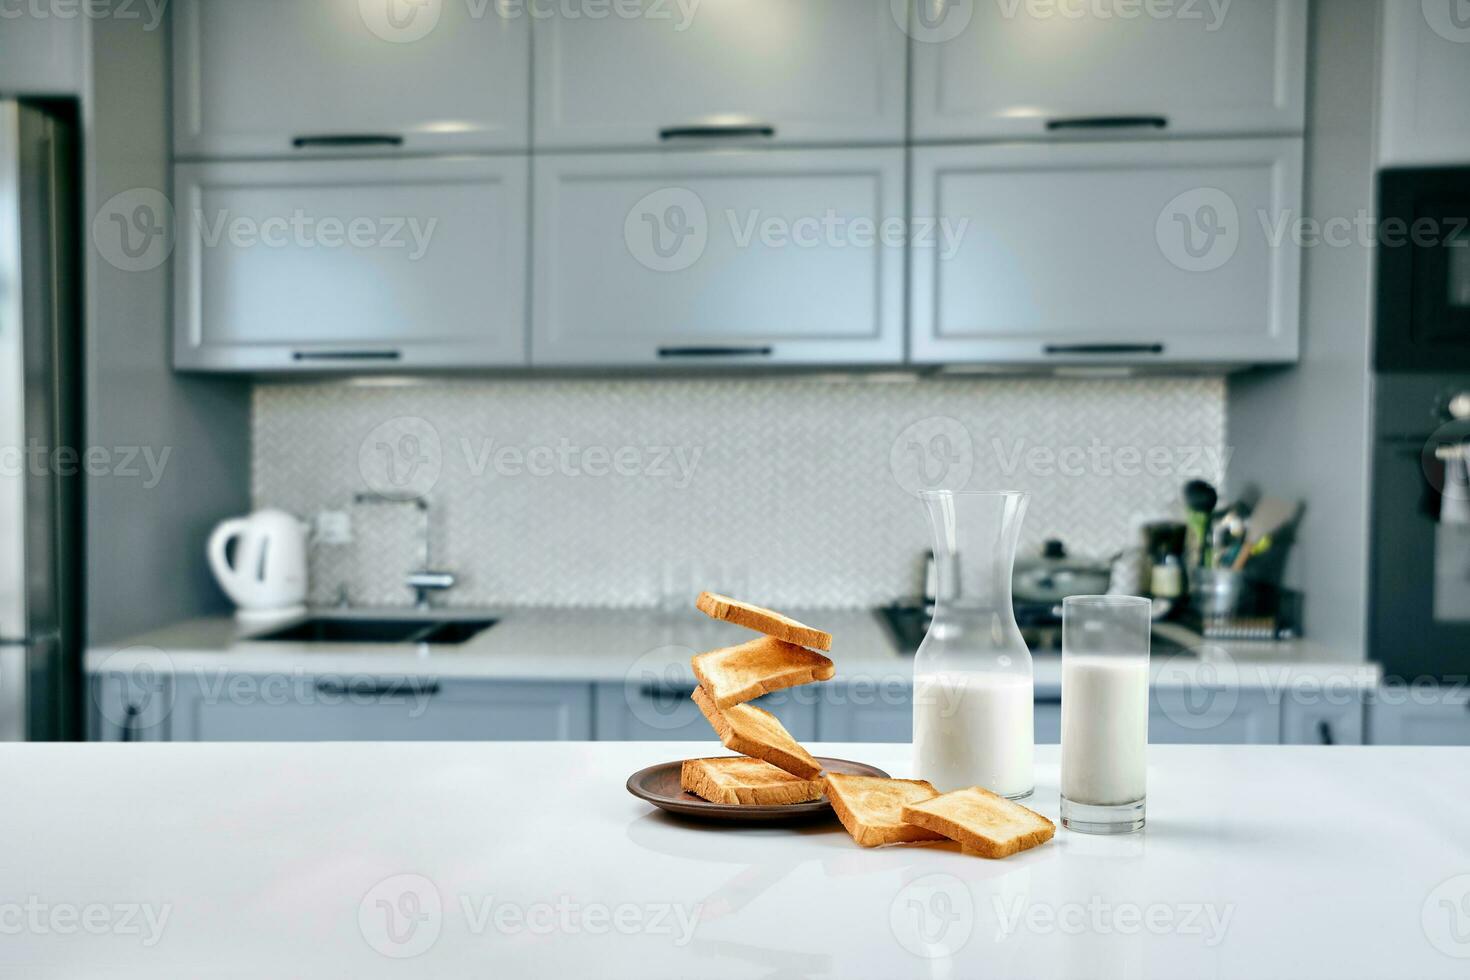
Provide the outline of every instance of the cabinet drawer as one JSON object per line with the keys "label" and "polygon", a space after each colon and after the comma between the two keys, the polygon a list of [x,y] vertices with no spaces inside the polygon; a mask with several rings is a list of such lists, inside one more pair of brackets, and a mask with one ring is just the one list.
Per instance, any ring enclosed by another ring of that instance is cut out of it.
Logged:
{"label": "cabinet drawer", "polygon": [[174,40],[175,152],[182,156],[302,155],[353,152],[355,145],[372,152],[529,149],[529,15],[502,15],[503,5],[453,2],[396,3],[391,0],[180,0],[173,4]]}
{"label": "cabinet drawer", "polygon": [[1470,745],[1470,693],[1462,688],[1407,687],[1401,685],[1381,688],[1368,709],[1369,743],[1377,745],[1420,745],[1463,746]]}
{"label": "cabinet drawer", "polygon": [[1301,140],[1117,143],[921,149],[914,151],[913,210],[915,223],[931,217],[959,243],[951,248],[915,248],[910,252],[912,357],[919,362],[1166,362],[1240,363],[1294,360],[1297,352],[1300,251],[1288,229],[1278,239],[1276,230],[1300,218],[1302,151]]}
{"label": "cabinet drawer", "polygon": [[1308,0],[1252,0],[1248,3],[1208,4],[1135,5],[1131,15],[1120,9],[1107,17],[1088,4],[1013,0],[933,5],[929,0],[911,0],[914,136],[917,140],[1034,137],[1072,138],[1099,132],[1152,135],[1300,133],[1304,127]]}
{"label": "cabinet drawer", "polygon": [[537,156],[532,361],[543,365],[761,365],[787,363],[850,364],[898,361],[902,358],[903,243],[887,244],[871,230],[903,224],[903,150],[893,149]]}
{"label": "cabinet drawer", "polygon": [[1470,101],[1464,97],[1470,86],[1470,26],[1462,0],[1424,0],[1420,3],[1383,3],[1380,135],[1380,164],[1385,165],[1463,165],[1470,157]]}
{"label": "cabinet drawer", "polygon": [[538,149],[645,147],[691,142],[779,144],[903,142],[906,105],[906,38],[887,0],[709,0],[697,3],[606,4],[603,0],[562,0],[535,22],[535,139]]}
{"label": "cabinet drawer", "polygon": [[[596,690],[596,740],[700,741],[709,742],[709,756],[724,753],[712,728],[692,699],[693,684],[645,680],[636,682],[598,684]],[[817,737],[817,708],[809,698],[797,698],[792,691],[778,691],[758,699],[753,704],[776,715],[795,739],[810,741]]]}
{"label": "cabinet drawer", "polygon": [[225,370],[318,370],[335,367],[463,367],[524,364],[525,356],[526,157],[484,157],[429,160],[210,163],[176,167],[175,363],[178,367]]}
{"label": "cabinet drawer", "polygon": [[577,740],[591,737],[591,687],[583,684],[446,681],[400,677],[307,677],[276,675],[237,675],[203,679],[180,690],[174,709],[173,739],[200,741],[326,741],[349,740],[422,741],[449,740]]}

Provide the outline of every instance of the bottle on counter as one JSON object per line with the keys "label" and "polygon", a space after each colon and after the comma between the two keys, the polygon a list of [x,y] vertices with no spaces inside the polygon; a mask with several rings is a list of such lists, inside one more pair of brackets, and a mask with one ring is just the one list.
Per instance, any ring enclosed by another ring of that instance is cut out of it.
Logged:
{"label": "bottle on counter", "polygon": [[935,535],[936,599],[933,620],[914,660],[914,746],[916,775],[945,792],[978,785],[1015,800],[1030,796],[1034,788],[1033,672],[1031,655],[1015,621],[1012,598],[1012,572],[1027,499],[1024,493],[932,491],[921,493]]}

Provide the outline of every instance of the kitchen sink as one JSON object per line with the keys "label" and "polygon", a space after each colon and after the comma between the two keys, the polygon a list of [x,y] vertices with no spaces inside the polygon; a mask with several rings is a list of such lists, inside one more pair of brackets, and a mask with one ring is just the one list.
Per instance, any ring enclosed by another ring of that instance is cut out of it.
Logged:
{"label": "kitchen sink", "polygon": [[462,644],[497,623],[496,619],[458,619],[390,618],[380,619],[349,617],[314,617],[253,638],[263,642],[283,641],[337,643],[379,643],[383,644],[418,643],[449,645]]}

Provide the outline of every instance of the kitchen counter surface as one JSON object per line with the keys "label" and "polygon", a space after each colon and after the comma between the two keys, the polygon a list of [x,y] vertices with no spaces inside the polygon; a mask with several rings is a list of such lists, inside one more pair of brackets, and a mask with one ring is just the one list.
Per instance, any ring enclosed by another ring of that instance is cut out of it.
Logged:
{"label": "kitchen counter surface", "polygon": [[[1470,964],[1470,846],[1463,832],[1470,782],[1448,776],[1470,767],[1470,749],[1158,746],[1149,750],[1149,827],[1139,835],[1097,839],[1059,830],[1052,843],[1000,862],[966,856],[947,845],[859,850],[833,820],[797,828],[730,828],[677,822],[627,794],[622,783],[633,770],[691,753],[676,743],[322,743],[318,744],[0,745],[0,780],[17,791],[0,810],[0,836],[9,841],[0,914],[6,972],[28,977],[291,976],[843,977],[1126,977],[1463,978]],[[907,776],[907,745],[811,745],[818,754],[866,761]],[[1057,818],[1058,749],[1039,748],[1035,810]]]}
{"label": "kitchen counter surface", "polygon": [[[652,676],[693,681],[688,662],[693,653],[741,642],[755,634],[735,626],[710,620],[692,609],[671,614],[640,610],[551,609],[518,608],[500,612],[498,624],[462,645],[450,646],[252,641],[227,617],[189,621],[114,646],[94,648],[87,653],[88,670],[272,673],[620,682]],[[1231,683],[1277,691],[1307,685],[1316,690],[1371,690],[1380,681],[1378,666],[1344,657],[1312,641],[1217,643],[1204,642],[1188,655],[1154,656],[1152,666],[1155,686]],[[857,610],[794,610],[791,615],[833,633],[837,681],[886,685],[911,683],[913,658],[899,653],[874,612]],[[1045,694],[1060,691],[1060,658],[1054,654],[1034,657],[1037,690]],[[472,610],[452,610],[443,615],[469,618],[483,613]]]}

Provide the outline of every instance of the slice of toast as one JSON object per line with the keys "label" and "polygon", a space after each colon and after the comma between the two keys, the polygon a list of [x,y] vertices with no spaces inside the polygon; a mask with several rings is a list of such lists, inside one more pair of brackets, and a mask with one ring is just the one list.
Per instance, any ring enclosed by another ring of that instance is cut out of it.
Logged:
{"label": "slice of toast", "polygon": [[789,733],[776,717],[763,709],[746,704],[737,704],[723,710],[717,707],[703,687],[696,687],[692,697],[726,748],[752,758],[762,760],[800,778],[813,779],[820,775],[822,766]]}
{"label": "slice of toast", "polygon": [[715,593],[703,592],[697,597],[696,608],[715,619],[732,623],[796,645],[823,651],[831,650],[832,635],[828,633],[808,626],[776,612]]}
{"label": "slice of toast", "polygon": [[822,654],[770,637],[761,637],[739,645],[699,654],[692,658],[693,672],[718,708],[723,709],[752,700],[769,692],[812,682],[831,679],[835,673],[833,662]]}
{"label": "slice of toast", "polygon": [[684,790],[711,802],[726,804],[793,804],[820,799],[825,789],[821,779],[807,780],[794,776],[765,762],[741,756],[684,760],[681,770],[681,785]]}
{"label": "slice of toast", "polygon": [[1050,820],[1023,806],[980,787],[974,787],[945,794],[928,800],[904,805],[901,818],[906,822],[934,831],[959,842],[965,850],[987,858],[1002,858],[1037,846],[1054,837],[1055,826]]}
{"label": "slice of toast", "polygon": [[903,821],[901,815],[904,805],[929,800],[939,794],[928,781],[910,780],[830,773],[827,777],[827,795],[837,816],[854,841],[861,846],[868,847],[898,843],[943,840],[945,835]]}

